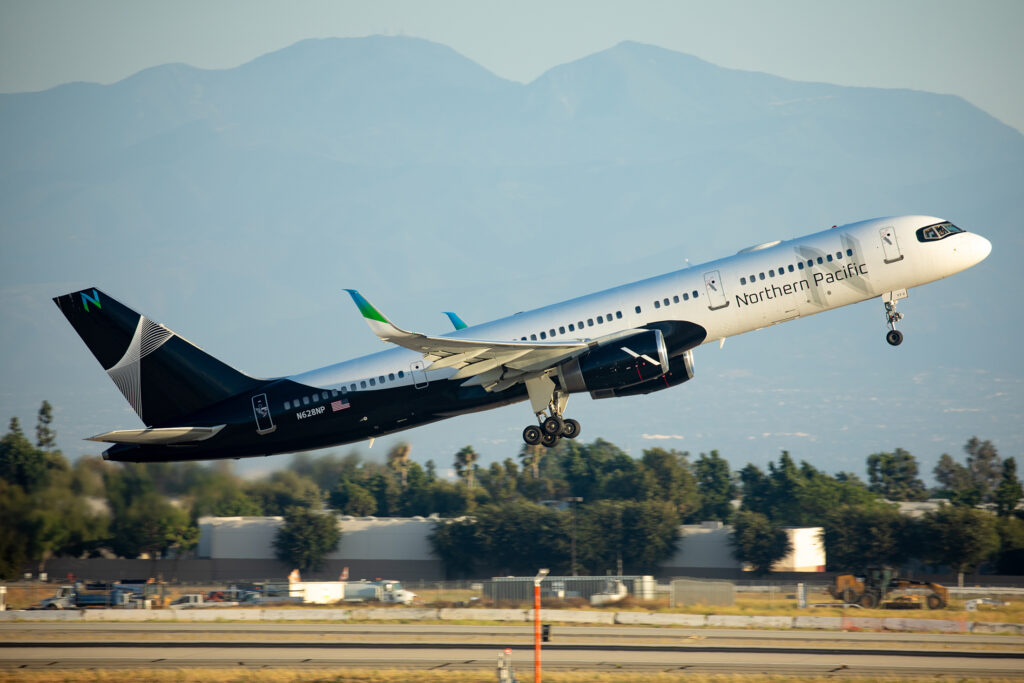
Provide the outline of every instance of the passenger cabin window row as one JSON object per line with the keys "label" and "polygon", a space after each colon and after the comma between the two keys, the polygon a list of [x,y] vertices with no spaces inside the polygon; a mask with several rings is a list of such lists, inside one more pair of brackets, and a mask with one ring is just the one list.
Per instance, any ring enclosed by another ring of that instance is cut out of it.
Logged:
{"label": "passenger cabin window row", "polygon": [[289,401],[285,401],[283,405],[285,410],[306,406],[315,405],[330,398],[334,398],[357,390],[357,386],[363,389],[374,386],[383,385],[387,382],[392,382],[405,377],[405,372],[400,370],[396,373],[390,373],[373,378],[353,382],[347,386],[342,386],[338,389],[327,391],[318,392]]}
{"label": "passenger cabin window row", "polygon": [[[553,328],[537,333],[530,334],[529,339],[533,341],[544,340],[572,332],[581,331],[586,327],[592,327],[596,325],[601,325],[614,319],[622,319],[622,315],[621,311],[617,311],[613,314],[599,315],[594,318],[587,318],[586,323],[582,320],[564,325],[560,325],[557,329]],[[523,336],[520,341],[527,341],[527,337]]]}
{"label": "passenger cabin window row", "polygon": [[924,242],[941,240],[954,234],[965,232],[964,230],[948,222],[945,222],[925,227],[917,230],[916,234],[919,241]]}
{"label": "passenger cabin window row", "polygon": [[[793,264],[783,265],[776,269],[769,269],[766,274],[764,271],[757,274],[752,274],[748,277],[740,277],[739,281],[741,285],[752,284],[760,280],[782,276],[786,273],[790,273],[807,268],[812,268],[816,263],[820,265],[826,262],[830,263],[844,258],[843,252],[838,251],[833,254],[826,254],[824,257],[820,256],[815,259],[810,259]],[[853,250],[848,248],[844,254],[848,257],[853,257]]]}
{"label": "passenger cabin window row", "polygon": [[[672,304],[676,304],[680,303],[680,300],[685,301],[691,300],[689,298],[697,299],[699,294],[697,290],[693,290],[692,292],[682,294],[680,299],[680,295],[674,295],[671,299],[667,297],[661,300],[656,300],[652,303],[655,309],[659,309],[663,306],[667,307]],[[635,306],[635,313],[641,313],[641,306]]]}

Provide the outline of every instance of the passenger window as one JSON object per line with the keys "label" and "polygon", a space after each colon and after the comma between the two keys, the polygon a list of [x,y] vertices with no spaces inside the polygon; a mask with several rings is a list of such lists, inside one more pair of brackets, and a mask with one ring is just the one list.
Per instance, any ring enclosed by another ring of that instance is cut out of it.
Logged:
{"label": "passenger window", "polygon": [[823,264],[823,258],[819,256],[816,260],[817,260],[818,265]]}
{"label": "passenger window", "polygon": [[597,323],[599,324],[603,324],[604,321],[602,316],[599,315],[597,318]]}
{"label": "passenger window", "polygon": [[370,386],[375,386],[376,384],[376,382],[374,378],[370,378],[369,381]]}
{"label": "passenger window", "polygon": [[635,311],[637,314],[641,313],[641,308],[638,304],[636,307],[635,305]]}
{"label": "passenger window", "polygon": [[655,300],[653,303],[655,309],[659,309],[661,307],[659,301]]}
{"label": "passenger window", "polygon": [[303,404],[304,405],[309,405],[310,401],[309,396],[305,396],[302,398]]}
{"label": "passenger window", "polygon": [[689,294],[685,293],[683,295],[683,300],[685,301],[689,300]]}
{"label": "passenger window", "polygon": [[560,326],[558,329],[559,334],[565,334],[566,330],[566,329],[564,326]]}
{"label": "passenger window", "polygon": [[400,378],[404,378],[404,371],[399,371],[398,373],[398,377]]}
{"label": "passenger window", "polygon": [[847,249],[846,252],[847,256],[852,256],[853,254],[853,250],[851,249]]}
{"label": "passenger window", "polygon": [[807,267],[812,268],[814,263],[813,260],[808,260],[807,263]]}
{"label": "passenger window", "polygon": [[394,381],[395,379],[395,374],[393,373],[389,373],[388,378],[389,380]]}
{"label": "passenger window", "polygon": [[535,334],[531,334],[530,337],[531,340],[537,340],[537,335]]}
{"label": "passenger window", "polygon": [[384,384],[385,382],[385,378],[383,375],[378,377],[378,379],[381,384]]}
{"label": "passenger window", "polygon": [[545,332],[541,331],[543,332],[540,332],[540,337],[542,340],[546,339],[547,336]]}
{"label": "passenger window", "polygon": [[622,319],[622,313],[621,311],[617,311],[616,314],[616,318],[618,319]]}
{"label": "passenger window", "polygon": [[740,283],[741,285],[745,285],[746,283],[746,279],[745,277],[741,277],[740,279]]}
{"label": "passenger window", "polygon": [[694,299],[698,298],[698,291],[696,290],[695,289],[692,293],[692,295]]}
{"label": "passenger window", "polygon": [[802,261],[797,263],[797,268],[800,270],[804,269],[804,265]]}
{"label": "passenger window", "polygon": [[677,304],[680,303],[680,299],[678,295],[674,295],[673,298],[673,302]]}
{"label": "passenger window", "polygon": [[765,274],[766,273],[763,272],[759,273],[759,278],[760,280],[764,280],[765,278]]}
{"label": "passenger window", "polygon": [[283,406],[284,408],[284,410],[289,410],[291,406],[290,401],[286,401]]}
{"label": "passenger window", "polygon": [[329,397],[329,396],[328,392],[324,391],[324,393],[323,391],[321,397],[323,400],[327,400]]}
{"label": "passenger window", "polygon": [[768,276],[771,278],[775,277],[775,274],[774,269],[770,269],[768,272]]}
{"label": "passenger window", "polygon": [[837,252],[836,254],[836,258],[837,260],[841,260],[843,257],[842,252]]}
{"label": "passenger window", "polygon": [[587,325],[588,327],[592,327],[594,324],[594,323],[593,319],[588,319],[587,321]]}
{"label": "passenger window", "polygon": [[337,397],[339,395],[339,391],[337,389],[333,389],[331,393],[333,397]]}
{"label": "passenger window", "polygon": [[553,338],[554,337],[556,336],[556,333],[554,329],[551,329],[547,332],[549,332],[549,336]]}
{"label": "passenger window", "polygon": [[670,305],[670,301],[667,297],[663,300],[663,304],[666,306]]}
{"label": "passenger window", "polygon": [[356,391],[357,389],[357,387],[355,383],[352,383],[350,386],[350,390],[352,391]]}
{"label": "passenger window", "polygon": [[360,381],[360,385],[363,389],[367,388],[367,384],[365,380],[361,380],[363,381]]}
{"label": "passenger window", "polygon": [[606,315],[607,322],[611,322],[613,317],[611,312]]}
{"label": "passenger window", "polygon": [[575,331],[575,325],[571,323],[570,323],[568,327],[568,328],[570,332]]}
{"label": "passenger window", "polygon": [[787,268],[788,268],[788,272],[794,272],[794,267],[791,263]]}
{"label": "passenger window", "polygon": [[832,262],[833,261],[833,257],[832,254],[828,254],[827,253],[826,258],[828,262]]}

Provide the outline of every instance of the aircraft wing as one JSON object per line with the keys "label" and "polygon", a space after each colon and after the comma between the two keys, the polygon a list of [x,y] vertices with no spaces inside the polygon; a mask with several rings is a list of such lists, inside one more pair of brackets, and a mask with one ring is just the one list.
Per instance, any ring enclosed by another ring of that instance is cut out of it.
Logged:
{"label": "aircraft wing", "polygon": [[576,340],[556,342],[476,340],[432,336],[406,331],[396,326],[367,301],[357,290],[348,289],[349,293],[373,332],[382,340],[422,353],[429,365],[426,370],[456,368],[458,372],[450,379],[466,379],[464,386],[480,385],[489,391],[499,391],[536,376],[589,349],[597,346],[597,342]]}

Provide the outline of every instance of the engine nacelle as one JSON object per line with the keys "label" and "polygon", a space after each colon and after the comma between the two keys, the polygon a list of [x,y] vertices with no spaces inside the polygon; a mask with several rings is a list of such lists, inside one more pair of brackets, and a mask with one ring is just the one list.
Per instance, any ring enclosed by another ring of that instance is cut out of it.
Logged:
{"label": "engine nacelle", "polygon": [[662,330],[657,329],[639,331],[634,334],[612,340],[560,366],[559,379],[564,389],[570,392],[601,392],[621,389],[660,378],[671,368]]}
{"label": "engine nacelle", "polygon": [[694,375],[694,371],[692,350],[687,350],[684,354],[670,359],[669,371],[660,377],[627,387],[590,392],[593,398],[605,398],[631,396],[646,394],[676,386],[691,379]]}

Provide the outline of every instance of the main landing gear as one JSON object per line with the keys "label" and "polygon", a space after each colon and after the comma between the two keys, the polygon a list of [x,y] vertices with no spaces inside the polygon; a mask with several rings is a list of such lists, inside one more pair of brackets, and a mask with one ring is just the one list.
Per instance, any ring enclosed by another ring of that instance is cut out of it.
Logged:
{"label": "main landing gear", "polygon": [[562,414],[567,403],[568,396],[557,390],[553,390],[546,410],[548,414],[543,410],[536,412],[539,425],[529,425],[523,431],[523,440],[530,446],[540,444],[550,448],[555,446],[561,438],[575,439],[581,433],[581,425],[577,420],[563,418]]}
{"label": "main landing gear", "polygon": [[884,301],[887,323],[890,327],[890,331],[886,333],[886,342],[892,346],[897,346],[901,344],[903,340],[903,334],[896,329],[896,323],[902,319],[903,315],[895,310],[896,300]]}

